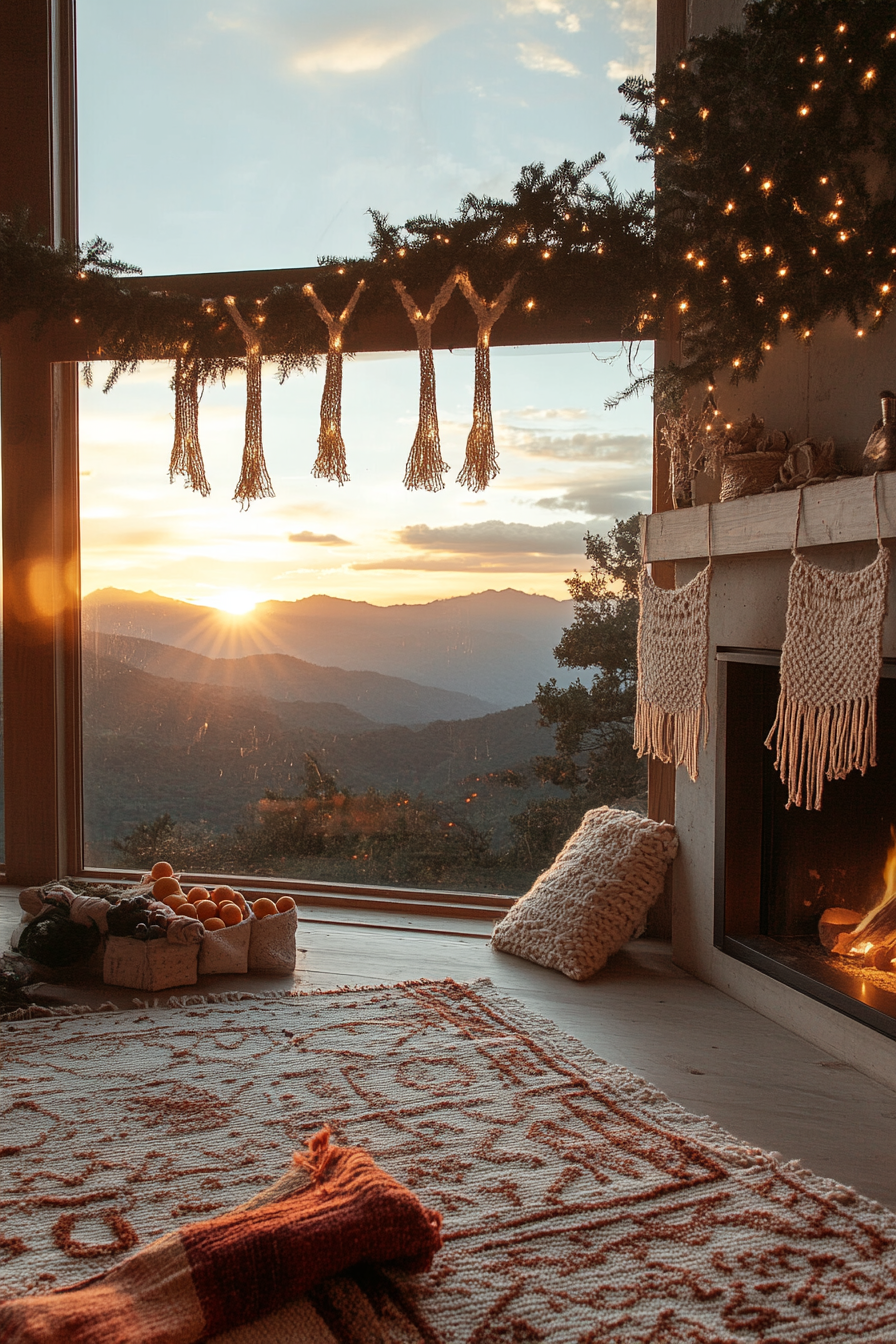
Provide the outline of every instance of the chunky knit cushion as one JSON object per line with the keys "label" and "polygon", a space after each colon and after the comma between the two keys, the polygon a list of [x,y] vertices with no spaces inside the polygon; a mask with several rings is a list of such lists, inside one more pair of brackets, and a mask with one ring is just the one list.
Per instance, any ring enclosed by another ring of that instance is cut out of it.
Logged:
{"label": "chunky knit cushion", "polygon": [[643,928],[647,911],[661,892],[667,867],[679,849],[674,825],[650,820],[636,813],[603,807],[586,813],[578,830],[568,840],[550,868],[538,877],[529,892],[518,900],[495,930],[491,946],[556,970],[577,981],[590,977],[634,934]]}

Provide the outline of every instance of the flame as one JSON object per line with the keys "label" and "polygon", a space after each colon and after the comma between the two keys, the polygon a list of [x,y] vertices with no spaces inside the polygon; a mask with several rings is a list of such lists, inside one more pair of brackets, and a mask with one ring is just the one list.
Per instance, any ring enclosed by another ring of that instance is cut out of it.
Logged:
{"label": "flame", "polygon": [[896,895],[896,825],[890,825],[891,844],[888,850],[883,871],[885,887],[884,895],[862,919],[853,932],[849,955],[864,956],[876,946],[873,940],[866,939],[859,944],[858,940],[880,912]]}

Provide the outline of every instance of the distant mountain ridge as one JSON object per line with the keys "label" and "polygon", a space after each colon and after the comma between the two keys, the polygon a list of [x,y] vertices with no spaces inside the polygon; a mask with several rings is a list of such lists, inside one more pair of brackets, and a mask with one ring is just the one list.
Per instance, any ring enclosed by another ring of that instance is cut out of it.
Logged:
{"label": "distant mountain ridge", "polygon": [[369,725],[353,732],[305,722],[310,710],[351,713],[340,706],[317,706],[295,701],[279,701],[237,688],[161,677],[105,656],[87,659],[84,671],[84,764],[85,830],[89,844],[102,844],[165,811],[183,822],[208,821],[213,827],[227,829],[246,818],[246,806],[259,800],[267,789],[301,793],[306,751],[314,754],[325,771],[335,774],[342,785],[360,793],[371,785],[387,792],[397,788],[438,798],[456,793],[461,780],[473,773],[524,767],[533,755],[552,750],[552,731],[538,726],[538,709],[533,703],[471,719],[435,722],[423,727]]}
{"label": "distant mountain ridge", "polygon": [[286,654],[311,664],[351,671],[369,671],[476,698],[505,709],[532,701],[539,683],[554,675],[565,684],[566,673],[559,673],[552,652],[573,615],[573,602],[513,590],[487,591],[427,603],[380,606],[322,595],[291,602],[269,601],[242,618],[157,595],[109,588],[94,592],[82,601],[84,629],[176,646],[211,658],[237,659],[262,654]]}
{"label": "distant mountain ridge", "polygon": [[365,731],[386,724],[414,726],[437,720],[471,719],[494,711],[498,706],[468,695],[370,671],[348,671],[338,667],[322,667],[282,653],[259,653],[238,657],[208,657],[184,648],[119,634],[107,634],[96,630],[83,636],[84,658],[107,658],[159,677],[208,686],[219,686],[281,702],[293,702],[289,715],[292,722],[339,732]]}

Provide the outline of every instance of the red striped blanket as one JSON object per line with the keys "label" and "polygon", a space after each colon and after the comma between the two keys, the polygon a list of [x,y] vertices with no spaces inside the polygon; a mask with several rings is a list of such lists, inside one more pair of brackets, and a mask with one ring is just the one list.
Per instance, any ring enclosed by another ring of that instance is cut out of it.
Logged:
{"label": "red striped blanket", "polygon": [[308,1156],[295,1154],[293,1169],[270,1189],[230,1213],[168,1234],[102,1275],[53,1293],[10,1300],[0,1305],[0,1340],[5,1344],[190,1344],[265,1316],[353,1266],[395,1261],[411,1270],[427,1270],[441,1242],[441,1215],[424,1207],[415,1195],[378,1167],[363,1149],[331,1146],[327,1128],[308,1141]]}

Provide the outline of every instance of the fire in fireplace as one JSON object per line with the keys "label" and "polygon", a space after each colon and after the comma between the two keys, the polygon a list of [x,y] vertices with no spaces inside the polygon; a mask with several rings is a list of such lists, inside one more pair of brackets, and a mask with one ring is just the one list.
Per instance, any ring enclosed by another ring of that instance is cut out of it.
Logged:
{"label": "fire in fireplace", "polygon": [[716,944],[726,952],[896,1038],[896,684],[896,666],[886,663],[878,697],[878,766],[826,785],[822,810],[786,809],[786,791],[774,769],[773,754],[762,745],[774,718],[778,689],[778,655],[765,650],[719,650],[723,732],[718,774]]}

